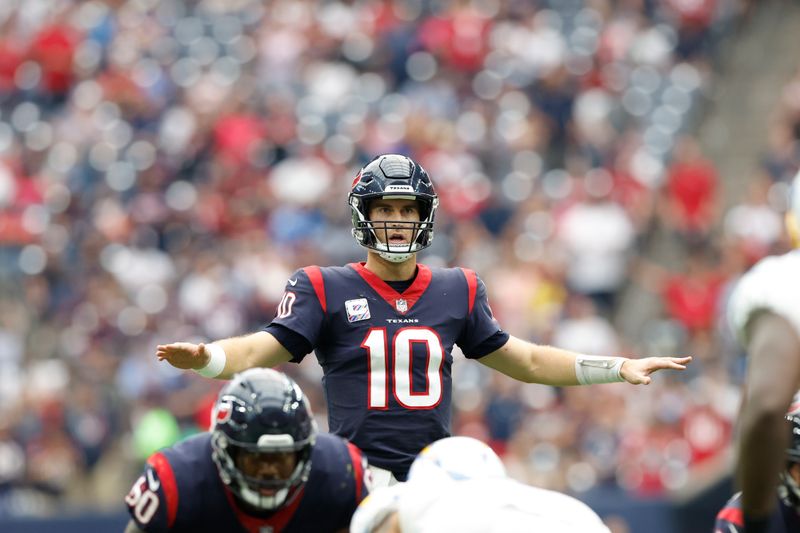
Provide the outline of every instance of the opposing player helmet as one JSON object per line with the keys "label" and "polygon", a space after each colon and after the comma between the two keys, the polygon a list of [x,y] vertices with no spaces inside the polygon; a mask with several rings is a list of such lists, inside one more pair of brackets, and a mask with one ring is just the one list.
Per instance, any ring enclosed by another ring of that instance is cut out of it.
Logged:
{"label": "opposing player helmet", "polygon": [[[381,257],[391,262],[404,262],[413,254],[429,246],[433,240],[433,228],[435,213],[439,202],[432,183],[426,171],[417,163],[408,157],[396,154],[380,155],[362,168],[354,180],[348,200],[352,216],[352,233],[357,242],[366,248],[378,251]],[[420,222],[388,223],[384,221],[369,221],[369,202],[376,199],[404,199],[415,200],[419,203]],[[410,242],[401,244],[389,244],[389,230],[393,226],[414,231]],[[378,238],[379,233],[383,239]]]}
{"label": "opposing player helmet", "polygon": [[800,412],[786,416],[791,425],[791,433],[789,446],[787,449],[787,458],[790,463],[795,463],[800,464]]}
{"label": "opposing player helmet", "polygon": [[[394,485],[380,487],[372,491],[359,505],[352,517],[350,524],[350,533],[369,533],[380,530],[379,528],[387,519],[389,515],[397,511],[400,499],[410,486],[406,483],[398,483]],[[409,490],[415,490],[414,486]]]}
{"label": "opposing player helmet", "polygon": [[433,443],[422,450],[412,464],[409,473],[408,479],[415,483],[422,482],[428,485],[435,485],[442,482],[461,481],[465,480],[503,478],[507,476],[503,463],[493,450],[486,444],[474,438],[463,436],[443,438]]}
{"label": "opposing player helmet", "polygon": [[800,404],[798,400],[800,397],[800,393],[796,394],[788,415],[786,417],[789,422],[790,430],[789,444],[786,451],[787,463],[786,469],[780,473],[781,483],[778,488],[779,496],[784,503],[800,512],[800,485],[791,474],[789,470],[793,465],[800,464]]}
{"label": "opposing player helmet", "polygon": [[800,464],[800,391],[796,392],[790,405],[786,418],[789,423],[789,442],[786,452],[787,463],[786,469],[780,473],[781,483],[778,488],[779,496],[784,503],[800,512],[800,485],[791,474],[790,470],[796,465]]}
{"label": "opposing player helmet", "polygon": [[[308,401],[297,384],[287,376],[271,369],[253,368],[236,375],[220,392],[212,414],[212,456],[222,480],[238,499],[257,509],[273,510],[289,503],[297,496],[308,478],[311,467],[311,456],[318,431]],[[283,465],[283,473],[279,467],[264,471],[264,463]],[[247,470],[247,464],[256,466],[256,472]]]}

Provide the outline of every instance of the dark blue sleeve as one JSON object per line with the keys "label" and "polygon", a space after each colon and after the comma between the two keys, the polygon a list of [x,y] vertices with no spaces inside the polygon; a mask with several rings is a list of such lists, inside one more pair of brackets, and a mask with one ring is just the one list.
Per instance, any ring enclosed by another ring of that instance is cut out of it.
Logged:
{"label": "dark blue sleeve", "polygon": [[510,337],[508,333],[502,330],[499,330],[487,339],[472,349],[468,358],[477,359],[489,354],[499,349],[507,343]]}
{"label": "dark blue sleeve", "polygon": [[306,267],[295,272],[287,281],[284,294],[279,304],[271,324],[264,329],[274,334],[270,328],[276,325],[287,329],[304,338],[307,344],[300,343],[293,341],[290,334],[277,333],[276,337],[286,349],[292,353],[293,357],[292,362],[300,362],[305,355],[310,352],[309,346],[313,348],[316,344],[323,326],[325,315],[325,295],[321,272],[318,267]]}
{"label": "dark blue sleeve", "polygon": [[494,318],[488,300],[486,288],[482,280],[476,276],[476,285],[474,302],[468,315],[465,326],[456,342],[466,357],[474,359],[484,356],[500,348],[508,341],[509,335],[501,329],[498,323]]}
{"label": "dark blue sleeve", "polygon": [[169,511],[171,506],[178,503],[168,501],[169,496],[167,488],[160,478],[156,469],[151,464],[147,464],[143,474],[136,480],[125,498],[128,512],[139,529],[148,533],[158,533],[170,531]]}
{"label": "dark blue sleeve", "polygon": [[291,362],[299,363],[305,356],[313,350],[312,346],[306,338],[300,334],[280,324],[273,322],[262,329],[273,335],[284,348],[292,354]]}

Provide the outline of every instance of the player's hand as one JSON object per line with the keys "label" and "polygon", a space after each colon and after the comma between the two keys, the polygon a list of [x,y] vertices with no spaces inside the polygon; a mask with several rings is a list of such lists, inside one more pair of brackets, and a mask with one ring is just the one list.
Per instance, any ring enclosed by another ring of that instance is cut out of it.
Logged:
{"label": "player's hand", "polygon": [[669,369],[674,370],[686,370],[686,365],[691,362],[692,358],[690,355],[685,357],[651,357],[640,359],[629,359],[624,362],[620,370],[620,375],[629,383],[636,385],[642,384],[647,385],[652,381],[651,374],[659,370]]}
{"label": "player's hand", "polygon": [[205,344],[196,344],[185,342],[178,342],[165,345],[158,345],[156,354],[159,361],[165,360],[175,367],[181,369],[200,369],[207,365],[211,355],[205,349]]}

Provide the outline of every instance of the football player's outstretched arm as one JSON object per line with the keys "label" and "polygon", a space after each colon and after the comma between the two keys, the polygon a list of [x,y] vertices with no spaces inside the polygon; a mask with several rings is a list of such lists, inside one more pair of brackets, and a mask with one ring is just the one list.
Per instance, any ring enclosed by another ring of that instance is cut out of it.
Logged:
{"label": "football player's outstretched arm", "polygon": [[692,357],[652,357],[637,359],[589,356],[549,346],[535,344],[511,336],[506,344],[499,349],[479,359],[480,362],[513,378],[523,382],[562,386],[625,381],[632,384],[650,384],[651,374],[662,369],[684,370]]}
{"label": "football player's outstretched arm", "polygon": [[738,451],[739,455],[737,476],[742,492],[742,506],[746,519],[766,521],[775,503],[779,473],[785,464],[785,452],[789,436],[785,417],[793,396],[800,385],[800,340],[795,329],[787,320],[773,313],[764,312],[750,322],[748,354],[750,358],[745,386],[745,395],[741,415]]}
{"label": "football player's outstretched arm", "polygon": [[220,379],[229,379],[236,373],[255,367],[272,367],[291,360],[292,356],[271,333],[260,331],[245,336],[229,338],[206,344],[199,344],[180,342],[157,346],[157,358],[168,362],[173,366],[180,369],[200,370],[208,367],[210,363],[218,367],[207,373],[201,374]]}

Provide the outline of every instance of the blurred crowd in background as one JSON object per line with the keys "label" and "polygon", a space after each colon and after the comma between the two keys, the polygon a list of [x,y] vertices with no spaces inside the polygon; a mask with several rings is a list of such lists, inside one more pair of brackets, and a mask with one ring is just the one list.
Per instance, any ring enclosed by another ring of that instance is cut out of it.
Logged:
{"label": "blurred crowd in background", "polygon": [[[735,0],[541,0],[380,1],[226,0],[13,0],[0,2],[0,515],[42,515],[72,507],[118,508],[146,455],[208,425],[209,409],[220,384],[155,361],[155,345],[171,341],[215,339],[254,331],[270,321],[290,273],[306,264],[341,264],[365,257],[351,236],[346,194],[357,169],[379,153],[407,153],[428,169],[441,199],[434,245],[420,257],[428,265],[473,267],[486,282],[493,310],[504,329],[519,337],[594,354],[695,355],[685,374],[659,374],[650,387],[611,385],[559,389],[516,383],[457,354],[454,370],[454,432],[486,440],[501,454],[514,478],[575,494],[607,489],[663,497],[729,471],[729,443],[738,405],[744,358],[724,325],[724,301],[731,284],[755,260],[788,247],[782,221],[786,184],[799,165],[800,75],[785,90],[760,171],[737,205],[725,210],[719,195],[724,182],[691,135],[715,72],[717,43],[734,29],[741,5]],[[642,330],[625,336],[616,325],[624,293],[633,289],[653,292],[662,303]],[[317,362],[310,356],[300,365],[283,366],[307,391],[323,429],[326,415]],[[641,256],[657,232],[672,237],[686,255],[680,267],[657,264]]]}

